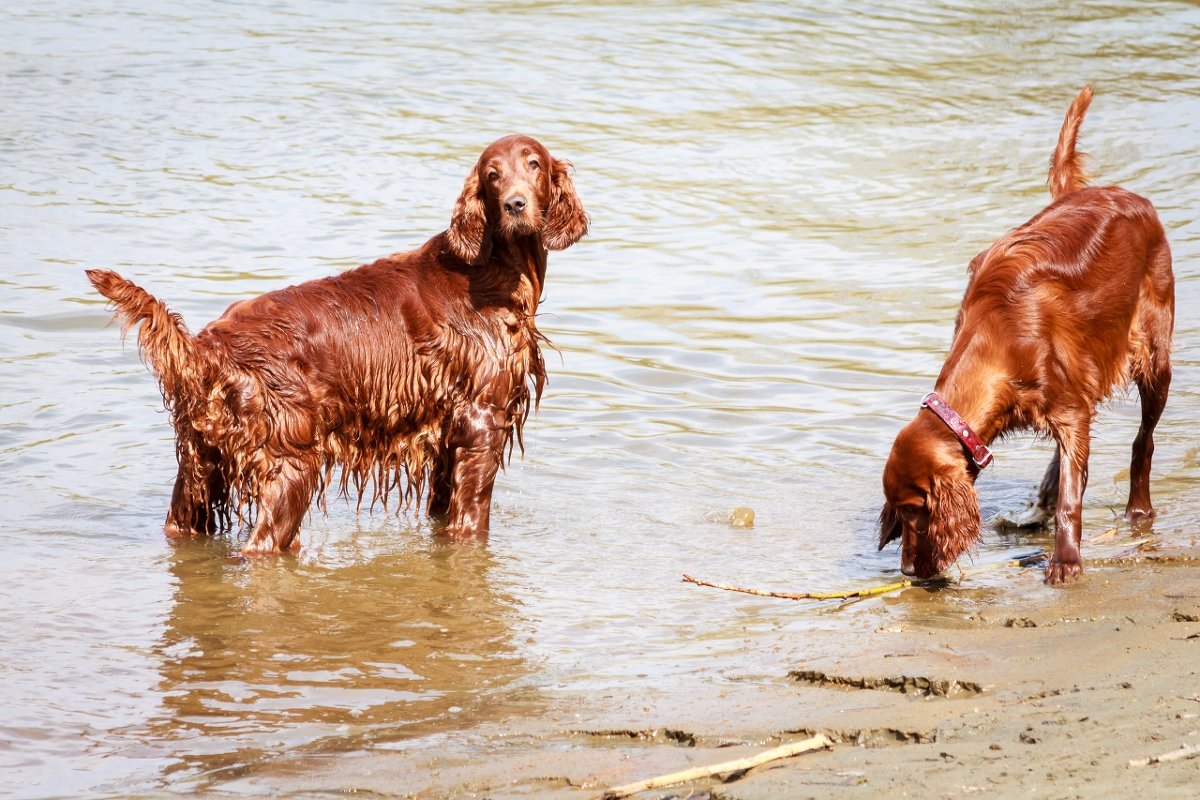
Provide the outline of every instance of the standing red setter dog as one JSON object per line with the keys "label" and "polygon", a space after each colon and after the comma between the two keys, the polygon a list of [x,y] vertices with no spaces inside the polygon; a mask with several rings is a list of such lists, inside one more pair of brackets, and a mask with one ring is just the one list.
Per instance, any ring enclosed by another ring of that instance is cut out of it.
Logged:
{"label": "standing red setter dog", "polygon": [[297,532],[314,496],[323,503],[335,466],[341,466],[340,494],[362,497],[370,486],[372,505],[399,487],[403,505],[427,492],[427,512],[446,517],[445,533],[455,536],[487,534],[494,477],[520,435],[532,403],[539,402],[546,377],[535,319],[550,250],[563,250],[587,234],[588,219],[574,189],[567,162],[554,159],[538,141],[525,136],[508,136],[489,145],[466,180],[448,228],[415,251],[393,255],[366,266],[238,302],[194,337],[162,302],[110,270],[88,270],[88,278],[113,304],[125,331],[141,322],[138,338],[145,361],[157,377],[176,432],[178,472],[164,529],[169,537],[212,532],[236,518],[255,521],[244,553],[279,552],[300,547]]}
{"label": "standing red setter dog", "polygon": [[1170,355],[1174,315],[1173,278],[1170,253],[1162,226],[1150,201],[1118,187],[1089,187],[1074,143],[1093,93],[1085,86],[1068,109],[1048,175],[1053,204],[974,258],[948,357],[922,411],[897,436],[882,478],[886,500],[881,516],[880,548],[900,537],[902,573],[927,578],[938,574],[979,541],[981,522],[974,480],[992,456],[983,444],[1016,429],[1030,428],[1052,435],[1058,447],[1038,494],[1041,509],[1055,508],[1055,546],[1045,571],[1046,583],[1060,584],[1081,574],[1080,546],[1082,501],[1087,480],[1091,422],[1098,404],[1133,380],[1141,396],[1141,425],[1133,444],[1127,520],[1139,520],[1153,516],[1149,485],[1154,429],[1166,403],[1171,377]]}

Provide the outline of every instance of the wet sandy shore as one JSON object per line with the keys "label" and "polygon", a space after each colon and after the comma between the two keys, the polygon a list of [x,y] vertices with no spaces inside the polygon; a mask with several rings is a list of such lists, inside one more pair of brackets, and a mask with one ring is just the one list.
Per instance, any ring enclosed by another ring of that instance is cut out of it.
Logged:
{"label": "wet sandy shore", "polygon": [[754,769],[725,783],[716,778],[643,793],[638,797],[716,798],[1035,797],[1123,797],[1136,790],[1144,798],[1195,797],[1200,789],[1200,757],[1139,766],[1130,764],[1200,743],[1200,552],[1194,546],[1089,570],[1084,581],[1064,589],[1042,588],[1034,570],[1023,570],[1011,588],[967,601],[917,587],[853,611],[856,629],[825,634],[841,638],[840,656],[816,659],[784,674],[599,696],[570,694],[538,702],[538,713],[472,729],[428,748],[384,753],[293,760],[223,786],[239,792],[271,791],[297,797],[353,792],[363,796],[599,798],[606,788],[689,767],[732,760],[821,732],[834,740],[833,747]]}

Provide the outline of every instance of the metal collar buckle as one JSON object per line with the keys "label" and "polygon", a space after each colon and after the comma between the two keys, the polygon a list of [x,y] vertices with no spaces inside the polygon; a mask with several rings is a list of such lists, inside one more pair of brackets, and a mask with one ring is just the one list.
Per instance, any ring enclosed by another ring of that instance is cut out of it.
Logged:
{"label": "metal collar buckle", "polygon": [[921,407],[930,409],[945,423],[963,444],[966,448],[973,462],[981,469],[987,467],[993,460],[993,454],[983,441],[953,408],[935,391],[931,391],[922,399]]}

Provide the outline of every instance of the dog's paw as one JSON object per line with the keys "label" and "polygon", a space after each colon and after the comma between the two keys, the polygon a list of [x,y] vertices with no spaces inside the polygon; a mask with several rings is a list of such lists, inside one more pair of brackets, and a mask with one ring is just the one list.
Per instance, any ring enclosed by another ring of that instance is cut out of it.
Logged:
{"label": "dog's paw", "polygon": [[1155,516],[1155,512],[1153,508],[1148,506],[1144,507],[1130,505],[1126,510],[1124,516],[1127,522],[1136,523],[1151,521]]}
{"label": "dog's paw", "polygon": [[1062,585],[1080,578],[1083,574],[1082,562],[1078,559],[1068,560],[1062,560],[1057,557],[1052,557],[1045,569],[1045,584],[1050,585]]}

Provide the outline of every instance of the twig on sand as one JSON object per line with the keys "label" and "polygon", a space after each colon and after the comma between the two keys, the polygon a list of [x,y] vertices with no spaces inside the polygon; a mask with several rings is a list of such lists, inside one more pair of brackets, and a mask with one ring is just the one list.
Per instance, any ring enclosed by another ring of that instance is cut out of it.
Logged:
{"label": "twig on sand", "polygon": [[1200,747],[1191,746],[1184,744],[1179,749],[1162,754],[1142,759],[1132,759],[1128,762],[1130,767],[1134,767],[1147,766],[1151,764],[1168,762],[1178,760],[1200,757]]}
{"label": "twig on sand", "polygon": [[[944,582],[937,579],[923,580],[904,579],[888,584],[838,592],[808,592],[794,593],[780,592],[736,586],[699,579],[684,573],[682,580],[689,583],[735,592],[792,600],[835,600],[858,599],[887,594],[913,586],[928,585],[936,585]],[[960,578],[1001,567],[1016,566],[1025,566],[1043,560],[1048,557],[1045,551],[1037,551],[1016,558],[990,565],[961,570]]]}
{"label": "twig on sand", "polygon": [[824,735],[819,734],[811,738],[777,747],[746,758],[693,768],[609,789],[601,795],[602,800],[617,800],[641,792],[727,773],[742,772],[773,761],[791,757],[808,751],[831,747],[832,741]]}
{"label": "twig on sand", "polygon": [[[703,580],[684,573],[681,579],[685,582],[740,593],[791,600],[843,600],[860,599],[892,593],[913,586],[945,584],[944,579],[913,580],[905,579],[888,584],[838,592],[807,592],[789,593],[743,587]],[[1050,553],[1043,549],[992,564],[960,570],[958,582],[968,576],[1005,567],[1025,567],[1049,559]],[[1091,559],[1091,563],[1101,565],[1116,563],[1137,554],[1143,544],[1152,541],[1152,537],[1135,540],[1114,559]],[[1107,531],[1091,539],[1083,540],[1085,544],[1112,537],[1112,531]]]}
{"label": "twig on sand", "polygon": [[866,597],[898,591],[913,585],[913,581],[906,579],[891,584],[841,592],[814,592],[792,593],[779,592],[742,587],[708,581],[696,578],[685,573],[682,578],[684,582],[730,591],[762,596],[795,600],[822,600],[845,599]]}

